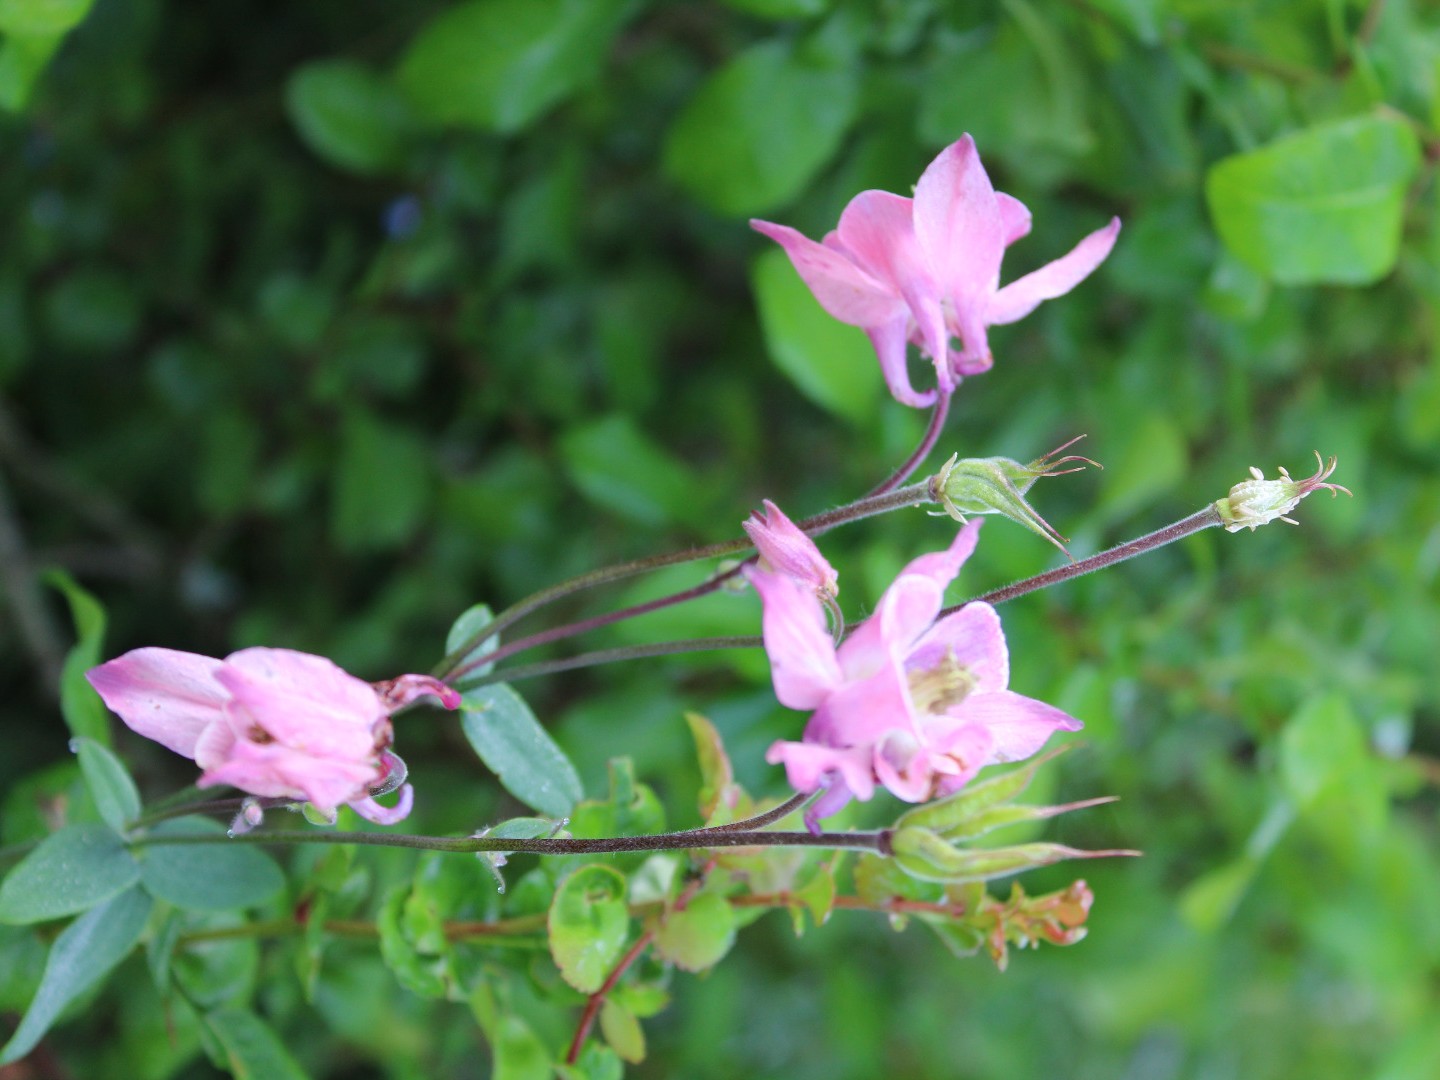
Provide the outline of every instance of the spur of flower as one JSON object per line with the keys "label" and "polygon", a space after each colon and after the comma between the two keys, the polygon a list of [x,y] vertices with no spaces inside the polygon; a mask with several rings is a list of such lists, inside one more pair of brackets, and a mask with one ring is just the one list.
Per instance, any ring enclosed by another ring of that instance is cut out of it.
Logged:
{"label": "spur of flower", "polygon": [[837,573],[809,536],[799,529],[774,503],[767,499],[764,503],[764,513],[755,512],[741,525],[759,554],[761,569],[783,574],[810,586],[822,599],[835,597],[839,590]]}
{"label": "spur of flower", "polygon": [[1061,710],[1008,690],[1008,652],[998,615],[989,604],[975,601],[940,619],[944,591],[974,549],[982,519],[972,519],[946,550],[922,556],[909,564],[886,591],[873,614],[837,647],[827,631],[822,605],[816,595],[785,575],[747,566],[746,573],[762,598],[764,639],[777,698],[788,707],[812,712],[801,741],[777,741],[767,751],[767,761],[785,766],[790,784],[800,793],[824,792],[805,816],[811,830],[853,798],[868,800],[879,783],[905,801],[920,802],[957,792],[985,765],[1026,759],[1040,749],[1055,730],[1077,730],[1081,724]]}
{"label": "spur of flower", "polygon": [[[999,281],[1004,249],[1030,232],[1032,214],[1019,200],[994,190],[968,133],[940,153],[919,178],[913,199],[877,190],[863,191],[848,203],[835,229],[817,243],[790,227],[753,219],[752,227],[781,245],[821,306],[837,320],[863,328],[870,338],[891,393],[902,403],[923,408],[953,391],[963,376],[985,371],[993,364],[986,328],[1020,320],[1043,301],[1069,293],[1109,255],[1121,225],[1118,218],[1086,237],[1068,254],[1001,288]],[[917,392],[911,384],[906,365],[907,342],[916,344],[936,366],[937,390]],[[951,338],[959,338],[962,348],[952,351]]]}
{"label": "spur of flower", "polygon": [[[196,762],[203,771],[197,786],[229,785],[254,795],[306,801],[325,817],[343,803],[379,824],[393,824],[408,815],[413,799],[402,762],[390,749],[393,739],[391,714],[419,697],[432,694],[447,708],[457,708],[461,699],[453,689],[428,676],[406,675],[374,686],[349,674],[324,657],[284,649],[248,648],[222,659],[152,646],[135,650],[90,670],[86,677],[104,701],[131,729]],[[398,788],[401,798],[394,808],[384,807],[372,797]]]}

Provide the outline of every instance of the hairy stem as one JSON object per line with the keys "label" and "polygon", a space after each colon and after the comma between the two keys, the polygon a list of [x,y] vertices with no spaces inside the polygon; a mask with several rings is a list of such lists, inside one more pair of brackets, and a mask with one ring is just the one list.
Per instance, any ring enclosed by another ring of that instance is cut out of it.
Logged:
{"label": "hairy stem", "polygon": [[867,494],[867,498],[882,495],[895,489],[905,482],[925,460],[933,449],[943,429],[948,414],[950,403],[950,394],[941,393],[938,397],[925,432],[915,450],[887,480],[878,485]]}
{"label": "hairy stem", "polygon": [[[521,651],[640,615],[712,592],[737,572],[737,568],[679,593],[514,640],[486,654],[467,659],[467,654],[482,642],[493,637],[536,609],[580,590],[620,580],[670,565],[739,553],[752,547],[748,538],[614,565],[572,578],[534,594],[507,609],[444,658],[431,674],[453,685],[480,666],[500,661]],[[815,537],[837,526],[897,509],[936,501],[927,481],[900,488],[885,488],[843,507],[812,516],[798,523],[799,529]]]}
{"label": "hairy stem", "polygon": [[547,855],[571,855],[752,846],[804,847],[858,849],[890,855],[890,831],[829,833],[791,832],[772,832],[749,830],[688,831],[662,834],[585,839],[562,838],[441,837],[372,832],[333,832],[314,830],[281,830],[249,832],[229,837],[221,834],[153,835],[132,839],[131,847],[159,845],[221,843],[296,843],[351,844],[456,852],[523,852]]}
{"label": "hairy stem", "polygon": [[999,588],[943,610],[941,617],[957,610],[966,603],[982,601],[995,605],[1126,560],[1208,528],[1221,525],[1223,521],[1212,503],[1199,511],[1170,525],[1087,558]]}

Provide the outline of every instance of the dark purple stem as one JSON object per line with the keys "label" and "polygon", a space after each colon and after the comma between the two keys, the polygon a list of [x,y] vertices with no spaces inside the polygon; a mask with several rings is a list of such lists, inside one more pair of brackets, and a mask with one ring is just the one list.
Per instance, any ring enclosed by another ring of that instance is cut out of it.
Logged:
{"label": "dark purple stem", "polygon": [[1210,527],[1221,525],[1223,520],[1212,503],[1190,516],[1160,529],[1087,558],[991,591],[943,610],[940,617],[952,613],[970,602],[983,601],[994,605],[1126,560]]}
{"label": "dark purple stem", "polygon": [[933,449],[943,429],[948,413],[951,395],[941,392],[932,411],[928,427],[916,449],[894,474],[867,494],[867,498],[884,494],[895,489],[905,482],[927,458]]}

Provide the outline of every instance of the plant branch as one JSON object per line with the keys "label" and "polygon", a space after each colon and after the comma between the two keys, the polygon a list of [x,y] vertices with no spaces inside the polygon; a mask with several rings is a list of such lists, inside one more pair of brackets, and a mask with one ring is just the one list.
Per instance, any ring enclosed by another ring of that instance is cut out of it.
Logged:
{"label": "plant branch", "polygon": [[925,432],[915,450],[887,480],[878,485],[867,494],[866,498],[882,495],[895,489],[905,482],[925,460],[933,449],[943,429],[948,414],[951,394],[940,393],[938,397]]}
{"label": "plant branch", "polygon": [[939,617],[955,612],[968,603],[982,601],[996,605],[1029,593],[1121,562],[1208,528],[1221,525],[1223,521],[1212,503],[1190,516],[1150,533],[1084,559],[999,588],[944,609]]}
{"label": "plant branch", "polygon": [[[431,671],[434,676],[454,685],[475,668],[502,660],[523,650],[646,613],[714,591],[740,570],[736,568],[680,593],[511,641],[485,654],[467,659],[467,654],[481,643],[494,637],[534,610],[572,593],[671,565],[742,552],[752,548],[749,538],[618,564],[580,575],[536,593],[505,610],[450,653]],[[797,527],[815,537],[838,526],[897,509],[936,501],[928,480],[901,488],[880,490],[848,505],[804,519]]]}
{"label": "plant branch", "polygon": [[372,832],[333,832],[316,830],[262,830],[230,836],[212,833],[151,835],[130,840],[131,847],[161,845],[223,843],[295,843],[350,844],[470,853],[481,852],[532,853],[544,855],[572,855],[753,846],[809,847],[874,851],[889,856],[891,831],[826,833],[762,831],[754,830],[688,831],[662,834],[585,839],[567,838],[441,837]]}

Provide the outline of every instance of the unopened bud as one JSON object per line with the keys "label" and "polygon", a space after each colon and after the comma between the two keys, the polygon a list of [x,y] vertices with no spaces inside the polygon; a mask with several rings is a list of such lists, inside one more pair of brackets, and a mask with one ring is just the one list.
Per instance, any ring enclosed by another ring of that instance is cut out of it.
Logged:
{"label": "unopened bud", "polygon": [[[950,517],[963,522],[966,514],[1000,514],[1018,523],[1054,544],[1068,556],[1063,537],[1030,506],[1024,496],[1039,478],[1069,474],[1098,463],[1077,455],[1057,456],[1084,436],[1080,436],[1026,465],[1005,457],[961,459],[955,454],[930,481],[932,497]],[[1063,465],[1079,462],[1072,468],[1058,468]]]}
{"label": "unopened bud", "polygon": [[1337,462],[1333,456],[1326,463],[1316,450],[1317,470],[1312,476],[1299,481],[1292,479],[1284,467],[1279,468],[1280,479],[1265,480],[1261,471],[1253,466],[1250,470],[1253,479],[1234,485],[1227,496],[1214,504],[1227,531],[1236,532],[1243,528],[1255,529],[1276,519],[1292,524],[1299,524],[1286,515],[1306,496],[1317,489],[1329,489],[1333,496],[1341,492],[1352,495],[1346,487],[1325,482],[1335,469]]}
{"label": "unopened bud", "polygon": [[907,827],[896,830],[891,837],[891,846],[896,863],[907,873],[918,879],[951,884],[989,880],[1068,859],[1091,858],[1139,854],[1128,850],[1086,851],[1052,843],[1032,843],[1000,848],[958,848],[928,829]]}

